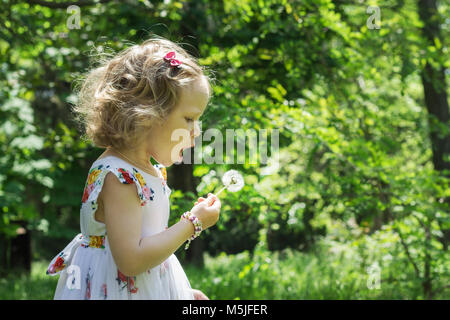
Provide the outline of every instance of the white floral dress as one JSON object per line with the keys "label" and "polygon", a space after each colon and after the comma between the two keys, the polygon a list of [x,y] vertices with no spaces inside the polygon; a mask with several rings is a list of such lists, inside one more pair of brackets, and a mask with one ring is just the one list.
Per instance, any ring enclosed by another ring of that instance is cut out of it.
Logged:
{"label": "white floral dress", "polygon": [[193,300],[194,296],[188,279],[178,260],[174,254],[161,264],[133,277],[128,277],[121,273],[117,267],[111,253],[106,232],[105,224],[95,220],[95,212],[98,206],[97,198],[102,188],[106,174],[112,172],[124,184],[134,183],[140,199],[142,210],[142,223],[141,238],[151,236],[167,229],[170,210],[169,199],[171,190],[167,185],[167,177],[165,167],[160,164],[154,165],[158,172],[159,178],[137,169],[127,162],[115,156],[108,156],[93,162],[87,178],[82,201],[80,215],[81,232],[51,261],[46,273],[53,276],[59,274],[59,278],[55,293],[54,299],[113,299],[117,300],[128,299],[157,299],[161,300],[174,299]]}

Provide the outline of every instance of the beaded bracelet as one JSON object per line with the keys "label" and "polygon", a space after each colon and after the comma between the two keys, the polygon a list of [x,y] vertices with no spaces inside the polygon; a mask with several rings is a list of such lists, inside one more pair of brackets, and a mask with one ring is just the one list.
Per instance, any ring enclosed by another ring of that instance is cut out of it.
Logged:
{"label": "beaded bracelet", "polygon": [[180,217],[183,218],[184,218],[192,222],[194,226],[195,231],[193,235],[188,239],[188,243],[186,244],[185,249],[186,250],[189,248],[190,242],[200,235],[202,231],[202,224],[200,220],[193,214],[189,211],[187,211]]}

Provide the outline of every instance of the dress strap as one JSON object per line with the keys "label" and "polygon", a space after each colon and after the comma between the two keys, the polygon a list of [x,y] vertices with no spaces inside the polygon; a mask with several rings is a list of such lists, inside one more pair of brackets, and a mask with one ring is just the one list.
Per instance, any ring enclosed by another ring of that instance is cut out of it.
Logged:
{"label": "dress strap", "polygon": [[163,178],[165,183],[167,184],[167,172],[165,166],[161,164],[158,163],[153,166],[157,169],[158,169],[158,170]]}
{"label": "dress strap", "polygon": [[170,196],[171,192],[171,189],[168,187],[167,182],[167,172],[165,166],[161,164],[158,163],[153,166],[158,170],[163,186],[163,192],[169,196]]}

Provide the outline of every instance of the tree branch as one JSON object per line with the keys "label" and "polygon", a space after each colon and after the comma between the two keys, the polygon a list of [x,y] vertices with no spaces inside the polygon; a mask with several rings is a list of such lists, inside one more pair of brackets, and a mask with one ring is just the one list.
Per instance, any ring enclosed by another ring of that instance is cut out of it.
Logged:
{"label": "tree branch", "polygon": [[49,8],[58,9],[65,9],[69,7],[70,6],[75,5],[80,7],[83,6],[88,6],[93,5],[110,2],[112,0],[97,0],[99,1],[91,0],[81,0],[77,1],[59,2],[53,2],[42,0],[29,0],[28,3],[32,5],[37,5],[44,6]]}
{"label": "tree branch", "polygon": [[404,248],[406,254],[408,258],[408,259],[413,266],[417,277],[420,279],[420,272],[415,262],[410,254],[408,246],[404,240],[404,239],[398,227],[394,227],[395,230],[399,235],[401,243]]}

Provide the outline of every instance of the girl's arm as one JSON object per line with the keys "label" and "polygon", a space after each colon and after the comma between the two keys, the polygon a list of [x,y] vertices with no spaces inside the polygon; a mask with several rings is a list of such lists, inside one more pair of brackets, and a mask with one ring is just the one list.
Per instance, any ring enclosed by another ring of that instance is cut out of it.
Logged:
{"label": "girl's arm", "polygon": [[114,175],[108,173],[105,178],[102,190],[99,196],[103,204],[105,215],[105,221],[110,249],[115,262],[120,271],[127,276],[135,276],[143,272],[160,264],[178,249],[194,232],[194,227],[191,222],[183,219],[164,231],[155,235],[147,237],[141,239],[142,217],[142,208],[134,184],[122,184]]}
{"label": "girl's arm", "polygon": [[141,273],[160,264],[178,249],[184,242],[188,240],[190,236],[194,234],[194,227],[192,223],[185,219],[181,219],[181,220],[164,231],[152,236],[142,238],[139,244],[139,262],[137,260],[135,274]]}

